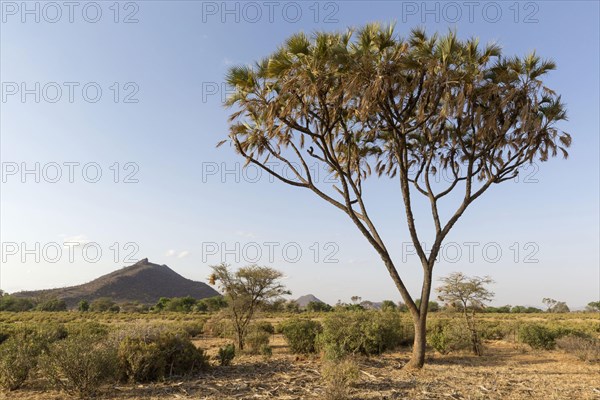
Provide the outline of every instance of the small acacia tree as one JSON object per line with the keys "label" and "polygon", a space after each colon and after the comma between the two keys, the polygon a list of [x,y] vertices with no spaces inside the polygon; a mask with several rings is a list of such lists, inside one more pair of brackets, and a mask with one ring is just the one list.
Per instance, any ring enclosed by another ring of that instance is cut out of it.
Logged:
{"label": "small acacia tree", "polygon": [[547,306],[547,312],[552,313],[566,313],[570,312],[570,310],[566,303],[566,302],[557,301],[557,300],[550,298],[545,298],[541,301]]}
{"label": "small acacia tree", "polygon": [[[533,54],[523,57],[503,57],[497,45],[481,47],[476,39],[462,41],[453,33],[429,36],[422,30],[413,30],[407,39],[397,37],[393,28],[370,24],[357,33],[316,33],[312,39],[301,33],[290,37],[274,54],[254,65],[231,68],[226,81],[235,89],[226,104],[233,108],[229,138],[219,144],[229,141],[248,163],[256,165],[286,184],[311,191],[347,215],[380,257],[402,297],[414,321],[415,337],[410,367],[422,367],[425,358],[426,324],[434,264],[444,239],[469,206],[493,185],[513,179],[522,165],[539,160],[544,161],[561,151],[566,158],[571,137],[557,128],[556,123],[567,118],[558,95],[543,85],[542,78],[556,65]],[[368,212],[364,183],[373,173],[396,180],[393,187],[400,187],[399,203],[404,210],[409,234],[418,256],[423,277],[420,293],[421,304],[416,304],[399,273],[387,245]],[[413,203],[420,194],[429,205],[434,229],[430,254],[426,254],[413,213]],[[322,166],[329,171],[331,180],[320,180],[314,175]],[[274,161],[280,163],[290,173],[282,174],[271,166]],[[452,209],[447,215],[440,211]],[[442,200],[448,203],[440,208]]]}
{"label": "small acacia tree", "polygon": [[591,312],[600,312],[600,301],[594,301],[589,303],[588,303],[586,307],[586,311]]}
{"label": "small acacia tree", "polygon": [[447,304],[458,308],[462,313],[470,333],[472,348],[474,354],[481,355],[482,351],[475,319],[475,312],[484,308],[485,303],[492,300],[494,293],[488,290],[485,286],[494,282],[490,277],[469,277],[460,272],[455,272],[445,277],[441,277],[442,286],[438,287],[437,290],[439,299]]}
{"label": "small acacia tree", "polygon": [[261,305],[278,298],[285,294],[290,294],[279,281],[284,275],[280,272],[268,267],[253,265],[241,268],[233,272],[226,263],[210,267],[214,271],[208,279],[211,284],[218,284],[227,299],[227,310],[232,321],[235,332],[237,345],[240,350],[244,350],[244,344],[250,322]]}

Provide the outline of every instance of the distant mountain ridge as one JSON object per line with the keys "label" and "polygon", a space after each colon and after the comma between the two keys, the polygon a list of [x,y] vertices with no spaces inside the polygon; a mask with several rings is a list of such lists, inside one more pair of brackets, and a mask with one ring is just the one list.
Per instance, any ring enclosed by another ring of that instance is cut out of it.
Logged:
{"label": "distant mountain ridge", "polygon": [[152,263],[146,258],[134,264],[112,272],[85,284],[62,288],[31,291],[23,291],[12,294],[17,297],[56,297],[64,300],[69,308],[73,308],[82,300],[92,301],[98,298],[107,297],[118,303],[129,302],[138,302],[144,304],[154,304],[162,297],[182,297],[189,296],[199,299],[220,295],[219,293],[205,283],[187,279],[177,273],[167,266]]}

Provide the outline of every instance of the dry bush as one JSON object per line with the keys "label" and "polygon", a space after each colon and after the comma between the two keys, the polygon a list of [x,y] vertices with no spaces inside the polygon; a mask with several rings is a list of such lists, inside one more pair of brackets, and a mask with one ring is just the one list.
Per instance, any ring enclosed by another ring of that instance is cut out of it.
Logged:
{"label": "dry bush", "polygon": [[4,339],[0,346],[0,388],[11,390],[15,390],[22,386],[27,379],[30,372],[36,367],[39,354],[48,349],[51,344],[55,342],[61,341],[67,337],[68,333],[65,327],[62,323],[49,322],[41,322],[34,324],[20,324],[17,326],[11,326],[6,329],[2,335]]}
{"label": "dry bush", "polygon": [[204,321],[200,320],[201,321],[187,322],[182,322],[177,325],[179,329],[183,331],[192,338],[197,336],[203,333],[204,329]]}
{"label": "dry bush", "polygon": [[40,344],[36,343],[35,339],[31,336],[19,335],[14,335],[0,345],[0,388],[11,391],[19,388],[24,384],[28,377],[30,372],[37,365],[37,358],[41,349]]}
{"label": "dry bush", "polygon": [[56,342],[49,347],[47,352],[41,355],[39,361],[39,369],[42,375],[53,386],[70,394],[77,395],[84,399],[96,394],[102,384],[116,380],[116,348],[103,338],[83,336],[72,336],[60,341]]}
{"label": "dry bush", "polygon": [[250,354],[257,354],[268,355],[269,349],[270,334],[259,327],[255,326],[251,326],[246,336],[245,341],[245,346],[244,351]]}
{"label": "dry bush", "polygon": [[233,323],[222,313],[217,313],[207,320],[204,326],[204,332],[209,334],[214,337],[229,338],[234,337],[235,331],[233,327]]}
{"label": "dry bush", "polygon": [[324,400],[346,400],[350,399],[351,385],[358,381],[359,373],[359,369],[357,363],[353,360],[349,358],[347,358],[334,361],[325,361],[321,369],[321,375],[325,385],[325,389]]}
{"label": "dry bush", "polygon": [[569,335],[556,339],[556,346],[567,353],[575,355],[579,359],[583,361],[594,362],[600,362],[600,341],[596,339],[589,337],[574,335]]}
{"label": "dry bush", "polygon": [[118,348],[118,360],[120,380],[132,382],[151,382],[179,376],[186,376],[205,369],[208,365],[207,358],[202,350],[195,347],[186,335],[170,332],[158,331],[153,333],[127,335],[120,340]]}

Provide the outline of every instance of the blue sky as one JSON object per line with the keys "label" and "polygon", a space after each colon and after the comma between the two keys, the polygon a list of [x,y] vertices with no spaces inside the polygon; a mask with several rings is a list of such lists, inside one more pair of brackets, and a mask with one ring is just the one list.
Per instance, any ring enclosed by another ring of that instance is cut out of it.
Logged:
{"label": "blue sky", "polygon": [[[242,172],[243,161],[229,147],[215,148],[215,144],[226,136],[228,111],[221,106],[227,90],[222,81],[230,65],[250,63],[273,52],[286,37],[298,31],[339,30],[373,21],[393,22],[402,36],[415,26],[425,26],[429,32],[456,29],[460,37],[478,36],[482,42],[497,41],[508,55],[523,55],[533,50],[559,64],[546,81],[568,104],[569,121],[562,126],[575,139],[568,160],[554,159],[524,171],[518,182],[508,182],[493,188],[467,212],[447,239],[449,244],[435,271],[436,278],[458,269],[469,274],[490,275],[495,280],[496,304],[541,304],[542,297],[553,297],[579,307],[599,298],[600,285],[599,261],[599,7],[596,1],[484,2],[398,2],[394,1],[298,2],[239,2],[157,1],[76,3],[73,9],[41,2],[2,2],[0,65],[2,87],[0,152],[3,176],[1,191],[1,240],[3,244],[0,287],[7,291],[64,286],[85,282],[141,258],[168,265],[189,279],[206,280],[210,265],[225,260],[238,267],[253,261],[281,269],[295,297],[311,292],[329,303],[355,295],[371,300],[400,299],[380,260],[347,218],[310,193],[269,180],[265,174],[255,180],[255,171]],[[369,183],[368,205],[411,291],[416,294],[420,284],[420,266],[411,251],[396,183],[381,180]],[[428,217],[425,202],[415,210],[419,221]],[[432,240],[424,231],[423,242]]]}

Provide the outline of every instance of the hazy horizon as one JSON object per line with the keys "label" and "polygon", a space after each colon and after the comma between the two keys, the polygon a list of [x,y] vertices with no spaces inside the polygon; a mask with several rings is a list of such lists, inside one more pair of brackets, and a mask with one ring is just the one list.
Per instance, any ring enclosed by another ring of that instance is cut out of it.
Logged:
{"label": "hazy horizon", "polygon": [[[360,290],[346,298],[338,298],[334,300],[325,300],[331,297],[324,293],[309,292],[303,293],[293,293],[283,297],[287,300],[295,300],[301,297],[311,295],[324,302],[330,305],[334,305],[339,301],[343,303],[352,303],[351,296],[357,296],[361,298],[360,302],[369,301],[376,303],[386,300],[391,300],[397,303],[404,303],[399,295],[393,298],[366,298],[360,295]],[[486,305],[490,306],[498,307],[503,305],[534,307],[541,308],[543,311],[546,307],[541,300],[537,303],[528,304],[508,303],[499,304],[495,299]],[[25,288],[11,293],[41,290],[48,289],[56,289],[82,285],[94,281],[102,276],[98,276],[88,281],[80,282],[70,285],[32,289]],[[584,310],[588,303],[579,305],[575,304],[567,304],[572,311],[577,311]],[[176,267],[172,265],[157,263],[148,258],[149,263],[160,265],[166,265],[171,269],[181,275],[185,278],[190,279],[190,278],[178,272]],[[195,281],[204,283],[210,286],[207,279],[191,279]],[[118,270],[124,268],[134,265],[136,263],[129,265],[125,265],[113,271],[109,271],[109,274]],[[432,300],[443,304],[433,293]],[[217,287],[211,286],[215,290],[219,291]],[[284,277],[284,282],[285,282],[289,277]],[[143,258],[137,262],[147,259]],[[438,287],[435,283],[433,287]],[[490,288],[493,289],[493,283]]]}

